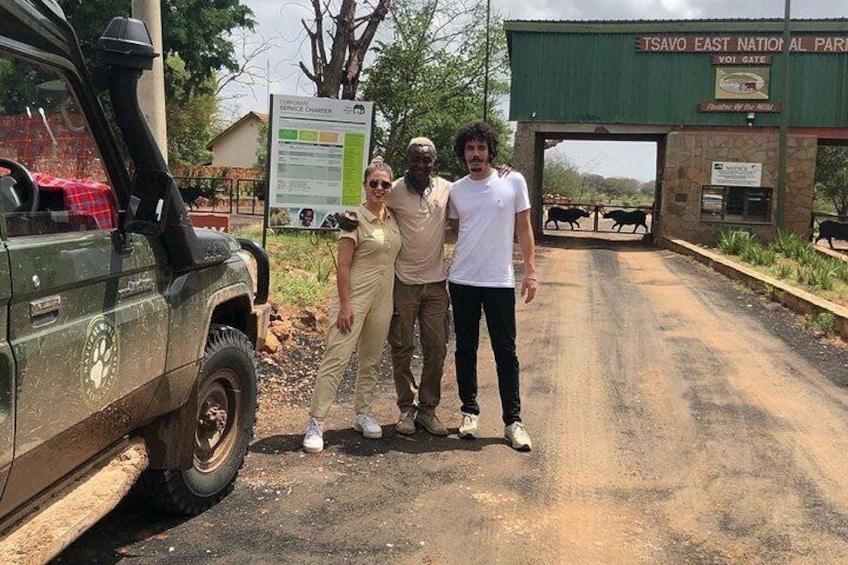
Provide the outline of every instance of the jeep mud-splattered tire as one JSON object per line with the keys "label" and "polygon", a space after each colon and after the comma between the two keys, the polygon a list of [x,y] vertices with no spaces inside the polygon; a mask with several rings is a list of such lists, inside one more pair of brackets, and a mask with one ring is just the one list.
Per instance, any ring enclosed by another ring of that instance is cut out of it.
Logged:
{"label": "jeep mud-splattered tire", "polygon": [[208,509],[231,492],[252,438],[257,406],[257,359],[250,341],[242,332],[227,326],[213,326],[209,334],[198,380],[198,411],[196,421],[193,468],[185,470],[167,470],[146,472],[144,489],[156,505],[170,512],[184,514],[198,514]]}

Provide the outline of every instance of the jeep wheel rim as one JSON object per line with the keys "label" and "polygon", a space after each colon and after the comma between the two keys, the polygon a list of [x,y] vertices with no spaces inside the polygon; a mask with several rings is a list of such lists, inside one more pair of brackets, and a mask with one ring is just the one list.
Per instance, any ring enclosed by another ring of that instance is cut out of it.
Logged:
{"label": "jeep wheel rim", "polygon": [[238,432],[242,409],[243,400],[237,375],[229,369],[219,369],[207,380],[198,396],[199,405],[195,441],[195,469],[208,474],[218,468],[227,458],[238,439]]}

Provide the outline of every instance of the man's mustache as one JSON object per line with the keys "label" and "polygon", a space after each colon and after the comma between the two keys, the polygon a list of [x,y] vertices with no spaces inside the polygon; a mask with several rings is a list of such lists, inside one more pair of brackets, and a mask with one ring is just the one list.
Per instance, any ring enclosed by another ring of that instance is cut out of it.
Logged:
{"label": "man's mustache", "polygon": [[475,163],[482,163],[484,160],[480,157],[472,157],[470,161],[470,162]]}

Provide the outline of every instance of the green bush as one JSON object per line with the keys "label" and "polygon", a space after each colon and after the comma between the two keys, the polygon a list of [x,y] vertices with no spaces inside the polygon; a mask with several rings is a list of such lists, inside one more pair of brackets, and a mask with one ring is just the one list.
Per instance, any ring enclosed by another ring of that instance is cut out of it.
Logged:
{"label": "green bush", "polygon": [[797,266],[796,277],[799,282],[813,289],[832,290],[834,285],[834,274],[827,264],[817,264],[815,265],[805,264]]}
{"label": "green bush", "polygon": [[811,244],[807,241],[803,239],[797,234],[779,230],[774,240],[770,246],[774,251],[794,260],[798,260],[811,250]]}
{"label": "green bush", "polygon": [[740,255],[743,260],[757,266],[773,266],[776,262],[776,254],[771,250],[764,247],[754,240],[750,238],[742,249]]}
{"label": "green bush", "polygon": [[821,312],[819,313],[805,315],[802,320],[802,325],[807,329],[825,334],[830,334],[836,332],[836,318],[831,312]]}
{"label": "green bush", "polygon": [[717,243],[718,248],[724,253],[731,255],[740,255],[744,249],[752,240],[753,236],[748,232],[736,229],[722,229],[718,236]]}

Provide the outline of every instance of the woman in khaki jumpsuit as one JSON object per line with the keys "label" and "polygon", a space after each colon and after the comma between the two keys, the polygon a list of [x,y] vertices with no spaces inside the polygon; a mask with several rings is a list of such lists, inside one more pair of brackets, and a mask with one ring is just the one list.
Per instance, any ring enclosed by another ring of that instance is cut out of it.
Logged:
{"label": "woman in khaki jumpsuit", "polygon": [[328,333],[326,351],[318,371],[310,408],[310,419],[303,442],[305,452],[316,453],[323,450],[323,421],[329,411],[345,369],[354,350],[358,351],[358,370],[355,385],[355,414],[354,429],[371,439],[382,437],[381,427],[371,414],[371,404],[379,374],[380,362],[388,334],[393,308],[394,263],[401,244],[400,232],[394,218],[383,203],[392,187],[392,169],[384,162],[374,162],[366,168],[364,185],[366,200],[358,209],[359,225],[354,232],[340,231],[337,276],[337,294],[333,299],[329,314],[331,322]]}

